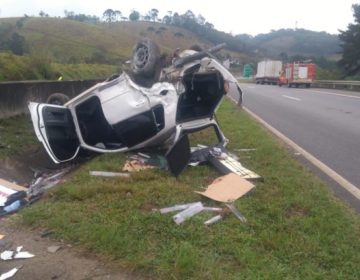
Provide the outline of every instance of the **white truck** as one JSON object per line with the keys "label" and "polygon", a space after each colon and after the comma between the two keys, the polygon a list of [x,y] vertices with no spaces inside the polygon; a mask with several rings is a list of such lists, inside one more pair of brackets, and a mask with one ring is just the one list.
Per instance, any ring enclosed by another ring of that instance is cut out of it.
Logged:
{"label": "white truck", "polygon": [[277,60],[266,60],[259,62],[257,66],[256,83],[259,84],[270,84],[277,85],[279,81],[279,79],[282,69],[282,62]]}

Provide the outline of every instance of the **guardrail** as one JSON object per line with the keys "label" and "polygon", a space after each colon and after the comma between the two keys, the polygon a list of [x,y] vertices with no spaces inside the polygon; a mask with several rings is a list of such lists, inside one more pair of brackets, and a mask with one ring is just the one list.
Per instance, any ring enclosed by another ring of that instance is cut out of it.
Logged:
{"label": "guardrail", "polygon": [[354,81],[334,80],[315,80],[312,85],[314,87],[323,88],[342,89],[357,91],[360,90],[360,81]]}

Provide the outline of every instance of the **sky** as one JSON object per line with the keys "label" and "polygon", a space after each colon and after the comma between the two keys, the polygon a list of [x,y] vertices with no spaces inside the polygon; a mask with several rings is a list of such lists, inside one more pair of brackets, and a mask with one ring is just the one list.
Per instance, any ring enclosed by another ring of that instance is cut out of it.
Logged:
{"label": "sky", "polygon": [[41,10],[52,16],[64,16],[64,10],[101,17],[104,11],[108,8],[121,11],[122,15],[127,17],[133,9],[144,15],[153,8],[158,9],[160,19],[170,11],[182,14],[190,9],[196,16],[200,14],[217,29],[234,35],[246,33],[254,36],[260,33],[265,33],[283,28],[301,28],[316,31],[324,31],[333,34],[338,34],[340,30],[346,30],[349,23],[353,23],[352,4],[360,3],[360,0],[264,0],[233,1],[229,0],[156,0],[89,0],[85,1],[75,0],[60,0],[56,1],[44,0],[0,0],[0,17],[19,17],[25,14],[37,16]]}

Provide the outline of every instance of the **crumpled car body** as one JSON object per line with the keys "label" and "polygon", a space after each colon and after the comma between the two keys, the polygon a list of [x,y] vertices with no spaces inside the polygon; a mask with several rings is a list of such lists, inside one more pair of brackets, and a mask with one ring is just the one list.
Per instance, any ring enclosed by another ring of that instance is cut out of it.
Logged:
{"label": "crumpled car body", "polygon": [[[103,153],[110,152],[121,152],[153,146],[166,146],[170,149],[175,146],[181,137],[189,133],[213,126],[220,142],[225,145],[227,141],[216,120],[214,114],[225,94],[231,89],[235,89],[241,92],[236,80],[216,59],[206,55],[201,57],[197,56],[195,51],[184,51],[179,59],[183,63],[174,63],[169,67],[163,68],[157,81],[150,87],[143,87],[136,83],[125,72],[116,77],[97,84],[69,101],[63,105],[58,105],[30,102],[29,107],[35,132],[37,136],[54,162],[59,163],[74,159],[78,154],[81,148]],[[182,59],[195,54],[195,59],[188,61]]]}

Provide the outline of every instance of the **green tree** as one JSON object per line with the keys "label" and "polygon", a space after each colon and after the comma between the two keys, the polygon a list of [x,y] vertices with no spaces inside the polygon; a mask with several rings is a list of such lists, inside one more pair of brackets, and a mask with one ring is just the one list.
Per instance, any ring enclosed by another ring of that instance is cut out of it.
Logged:
{"label": "green tree", "polygon": [[104,11],[103,16],[104,20],[110,24],[116,20],[116,15],[115,11],[111,9],[108,9]]}
{"label": "green tree", "polygon": [[140,17],[140,13],[137,11],[136,10],[132,10],[132,11],[129,16],[129,19],[132,21],[138,21]]}
{"label": "green tree", "polygon": [[343,68],[346,75],[354,75],[360,73],[360,4],[355,4],[352,6],[353,10],[353,15],[355,19],[355,24],[348,24],[348,29],[345,31],[341,31],[339,37],[342,42],[341,46],[342,50],[342,58],[339,62],[340,66]]}
{"label": "green tree", "polygon": [[150,10],[148,14],[153,21],[156,21],[158,17],[159,11],[156,9],[154,8]]}

